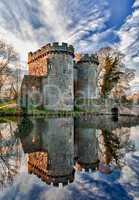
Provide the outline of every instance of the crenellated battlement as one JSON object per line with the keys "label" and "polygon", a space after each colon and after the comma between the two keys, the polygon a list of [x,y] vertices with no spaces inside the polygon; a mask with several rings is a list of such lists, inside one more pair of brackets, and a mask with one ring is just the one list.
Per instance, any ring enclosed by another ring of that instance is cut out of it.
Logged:
{"label": "crenellated battlement", "polygon": [[[86,54],[74,53],[74,47],[65,43],[61,43],[56,42],[52,43],[49,43],[43,46],[36,51],[28,53],[28,59],[29,79],[31,79],[31,87],[28,87],[26,80],[24,84],[28,92],[30,95],[30,91],[35,90],[39,91],[42,95],[43,107],[45,108],[47,104],[47,109],[56,111],[63,110],[72,111],[74,108],[74,99],[77,97],[87,99],[91,99],[95,98],[98,94],[98,90],[97,81],[95,81],[97,78],[98,64],[99,66],[98,58],[97,54]],[[33,102],[32,101],[29,95],[27,100],[25,92],[25,102],[22,106],[29,108],[28,101]],[[38,86],[37,82],[38,78],[43,81],[39,82],[41,86]],[[36,76],[36,79],[32,78]]]}
{"label": "crenellated battlement", "polygon": [[55,43],[49,43],[37,50],[38,51],[33,52],[29,52],[28,55],[28,62],[34,61],[39,58],[46,56],[47,54],[56,53],[62,53],[62,54],[64,53],[69,54],[73,56],[74,56],[74,47],[71,45],[66,44],[68,43],[63,43],[61,44],[57,42],[53,42]]}
{"label": "crenellated battlement", "polygon": [[80,63],[85,63],[89,62],[90,63],[94,63],[98,65],[98,59],[97,54],[82,54],[81,56],[80,54],[80,58],[77,62],[77,64]]}

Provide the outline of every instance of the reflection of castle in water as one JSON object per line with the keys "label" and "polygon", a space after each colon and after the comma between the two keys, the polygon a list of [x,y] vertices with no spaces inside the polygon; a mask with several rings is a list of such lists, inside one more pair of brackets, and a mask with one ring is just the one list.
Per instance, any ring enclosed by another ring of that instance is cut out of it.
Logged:
{"label": "reflection of castle in water", "polygon": [[[34,118],[26,119],[28,118],[23,118],[17,129],[17,122],[14,120],[8,118],[6,121],[2,120],[0,122],[0,166],[2,170],[0,170],[0,190],[13,182],[15,178],[20,172],[22,156],[24,157],[23,151],[28,154],[28,172],[35,174],[48,184],[60,185],[58,183],[63,183],[65,185],[74,180],[73,167],[75,158],[78,158],[79,162],[85,170],[94,169],[96,168],[98,160],[101,161],[101,157],[105,161],[114,163],[118,166],[124,165],[123,158],[127,151],[134,151],[136,147],[134,141],[132,141],[130,131],[138,131],[139,125],[139,118],[135,117],[121,117],[115,122],[111,121],[111,116],[83,116],[80,118],[51,118],[47,119],[43,118],[38,119]],[[129,128],[134,127],[133,130]]]}
{"label": "reflection of castle in water", "polygon": [[[78,157],[84,168],[87,170],[91,167],[93,169],[97,160],[97,141],[96,137],[95,130],[90,129],[86,129],[74,132],[74,122],[73,118],[53,118],[49,119],[32,119],[23,121],[22,123],[32,123],[33,125],[29,132],[27,137],[21,138],[24,151],[28,154],[28,169],[30,173],[34,173],[44,181],[49,184],[57,185],[61,183],[65,185],[73,181],[74,177],[73,169],[74,163],[74,158]],[[75,132],[75,137],[73,136]]]}
{"label": "reflection of castle in water", "polygon": [[61,118],[57,119],[40,119],[42,120],[36,119],[30,121],[33,123],[33,127],[30,131],[28,137],[23,139],[22,141],[23,147],[25,152],[29,154],[28,166],[29,172],[31,172],[35,174],[40,177],[44,181],[49,184],[54,183],[52,184],[57,185],[60,183],[67,184],[73,180],[73,174],[72,176],[74,157],[74,153],[73,124],[73,119],[71,118],[65,119]]}
{"label": "reflection of castle in water", "polygon": [[[100,158],[100,154],[99,149],[100,145],[98,142],[98,138],[101,132],[100,129],[106,134],[101,134],[104,143],[102,146],[106,147],[102,151],[103,154],[110,153],[104,150],[109,148],[111,152],[111,161],[115,155],[118,160],[119,152],[117,155],[117,149],[116,145],[115,141],[120,144],[122,135],[119,129],[118,142],[117,139],[117,135],[112,133],[112,131],[120,127],[130,127],[132,123],[134,125],[139,124],[138,120],[134,120],[122,118],[117,122],[112,123],[111,119],[91,116],[93,118],[81,118],[76,119],[70,118],[32,118],[28,119],[24,118],[19,126],[19,132],[23,148],[25,153],[28,153],[28,169],[29,173],[33,173],[39,177],[48,184],[58,185],[61,183],[65,185],[73,181],[74,177],[73,168],[75,159],[76,157],[83,168],[88,171],[89,169],[94,170],[98,165]],[[129,139],[127,132],[126,136],[125,141],[126,147]],[[128,144],[131,146],[131,143]],[[123,148],[125,145],[123,144]],[[118,152],[120,151],[118,148]]]}
{"label": "reflection of castle in water", "polygon": [[94,170],[96,167],[98,163],[98,149],[97,134],[98,130],[97,129],[89,128],[85,128],[77,127],[79,128],[75,128],[75,157],[77,157],[81,164],[84,169],[88,171],[89,169]]}

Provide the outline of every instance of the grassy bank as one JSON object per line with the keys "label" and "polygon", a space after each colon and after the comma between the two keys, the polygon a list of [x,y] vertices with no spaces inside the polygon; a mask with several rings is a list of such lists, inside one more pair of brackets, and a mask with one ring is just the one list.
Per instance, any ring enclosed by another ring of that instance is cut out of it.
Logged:
{"label": "grassy bank", "polygon": [[[71,117],[69,116],[76,117],[82,116],[95,115],[112,115],[112,113],[110,112],[101,112],[101,110],[83,110],[65,111],[67,110],[59,111],[54,111],[39,109],[31,109],[26,112],[18,108],[11,108],[5,107],[0,109],[0,117],[5,116],[14,116],[12,117],[21,116],[26,116],[24,115],[31,116],[40,116],[57,117]],[[131,114],[132,113],[126,114],[122,113],[124,114],[120,114],[118,115],[125,116],[135,116],[136,115]]]}
{"label": "grassy bank", "polygon": [[98,113],[91,111],[92,112],[88,111],[56,111],[40,110],[36,109],[30,110],[27,112],[23,111],[19,109],[13,108],[3,108],[5,109],[0,109],[0,116],[22,116],[26,115],[31,116],[56,116],[60,117],[64,116],[62,117],[78,116],[84,115],[95,114],[100,114],[102,113]]}

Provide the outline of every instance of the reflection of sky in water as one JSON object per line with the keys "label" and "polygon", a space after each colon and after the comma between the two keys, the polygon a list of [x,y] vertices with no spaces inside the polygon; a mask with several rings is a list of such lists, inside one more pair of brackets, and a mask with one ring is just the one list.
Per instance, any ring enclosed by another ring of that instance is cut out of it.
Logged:
{"label": "reflection of sky in water", "polygon": [[[22,138],[19,146],[20,152],[20,168],[18,171],[18,175],[15,176],[13,185],[9,186],[2,191],[4,192],[0,192],[0,200],[9,200],[13,199],[24,200],[46,200],[71,200],[78,199],[82,200],[91,199],[105,199],[122,200],[138,199],[139,197],[138,184],[139,186],[139,126],[134,126],[130,128],[116,128],[116,134],[124,134],[126,131],[128,137],[128,132],[130,135],[130,139],[135,142],[136,148],[136,152],[128,152],[123,159],[125,161],[125,165],[122,170],[116,169],[110,174],[103,174],[97,171],[91,172],[75,172],[75,180],[71,184],[67,185],[63,188],[54,187],[50,185],[48,185],[35,175],[33,174],[28,174],[28,152],[24,153],[24,149],[31,150],[31,148],[26,147],[32,142],[32,138],[35,134],[39,140],[38,140],[43,148],[43,149],[47,148],[53,156],[54,150],[50,144],[49,148],[49,142],[52,142],[56,145],[61,145],[63,135],[66,135],[64,139],[64,144],[72,144],[72,141],[70,131],[73,130],[72,123],[67,123],[68,120],[64,120],[62,123],[58,119],[57,125],[53,126],[53,120],[46,124],[46,121],[41,122],[41,127],[43,123],[46,125],[45,129],[41,135],[41,131],[44,127],[40,128],[35,121],[35,129],[34,127],[31,133],[30,131],[28,136]],[[80,155],[82,160],[91,160],[90,154],[97,148],[97,144],[91,148],[91,142],[96,140],[94,134],[98,137],[101,132],[95,132],[95,128],[86,128],[74,130],[76,133],[75,141],[78,137],[79,142],[74,146],[74,150],[78,148],[78,155]],[[47,129],[50,124],[52,127],[47,136],[49,136],[47,139],[46,135],[48,130]],[[9,139],[10,137],[10,130],[9,125],[6,130]],[[57,136],[57,132],[61,130],[59,137],[59,141],[56,141]],[[62,153],[62,149],[60,146],[58,149],[58,153]],[[36,134],[36,130],[39,130],[39,138]],[[66,130],[69,131],[69,139],[67,134],[66,134]],[[67,151],[70,151],[70,145],[67,149],[66,145]],[[59,164],[58,159],[54,164]],[[15,137],[13,133],[11,137]],[[63,157],[67,155],[63,153]],[[67,124],[64,128],[64,123]],[[40,138],[44,139],[41,142]],[[85,142],[88,145],[84,145]],[[38,144],[36,148],[39,148]],[[4,129],[2,133],[4,134]],[[16,148],[16,145],[13,146]],[[123,140],[125,140],[125,136]],[[14,130],[15,132],[15,125]]]}
{"label": "reflection of sky in water", "polygon": [[139,126],[135,126],[137,127],[131,127],[130,130],[130,136],[131,140],[134,140],[137,152],[138,150],[139,152]]}

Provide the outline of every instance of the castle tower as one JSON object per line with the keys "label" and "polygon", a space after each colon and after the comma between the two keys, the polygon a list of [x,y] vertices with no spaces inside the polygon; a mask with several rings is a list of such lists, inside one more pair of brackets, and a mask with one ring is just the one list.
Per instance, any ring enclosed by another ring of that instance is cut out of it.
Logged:
{"label": "castle tower", "polygon": [[53,44],[48,44],[37,51],[33,53],[31,51],[28,55],[29,75],[40,76],[44,77],[43,78],[43,104],[46,109],[53,110],[71,110],[73,109],[74,101],[74,96],[73,92],[74,88],[74,84],[73,75],[74,75],[73,68],[74,62],[73,64],[74,50],[73,46],[63,43],[61,45],[57,43],[51,43]]}
{"label": "castle tower", "polygon": [[97,131],[95,129],[89,128],[77,128],[79,129],[75,129],[75,150],[76,148],[75,154],[76,156],[79,160],[85,170],[88,171],[89,169],[94,170],[96,167],[98,163],[98,144],[96,134]]}
{"label": "castle tower", "polygon": [[[52,184],[56,186],[60,184],[66,185],[70,182],[72,182],[74,177],[72,172],[74,163],[74,123],[73,118],[50,118],[46,119],[42,118],[30,118],[28,121],[30,129],[27,136],[22,138],[22,142],[23,148],[25,153],[28,153],[29,157],[28,158],[28,169],[29,173],[33,173],[39,177],[48,184]],[[22,123],[21,126],[22,128]]]}
{"label": "castle tower", "polygon": [[48,156],[49,160],[48,173],[49,181],[53,181],[54,185],[58,185],[56,184],[61,183],[64,185],[68,184],[68,182],[72,182],[73,180],[73,174],[72,174],[74,162],[74,123],[73,118],[57,118],[53,119],[49,119],[48,122],[48,126],[49,130],[47,133],[47,138],[42,140],[46,141],[47,142],[43,145],[48,147]]}
{"label": "castle tower", "polygon": [[76,84],[75,97],[81,99],[85,99],[87,100],[97,98],[98,94],[97,83],[97,71],[98,61],[96,55],[92,54],[92,55],[85,54],[79,57],[78,55],[78,58],[76,62],[75,66],[77,73],[77,79]]}

